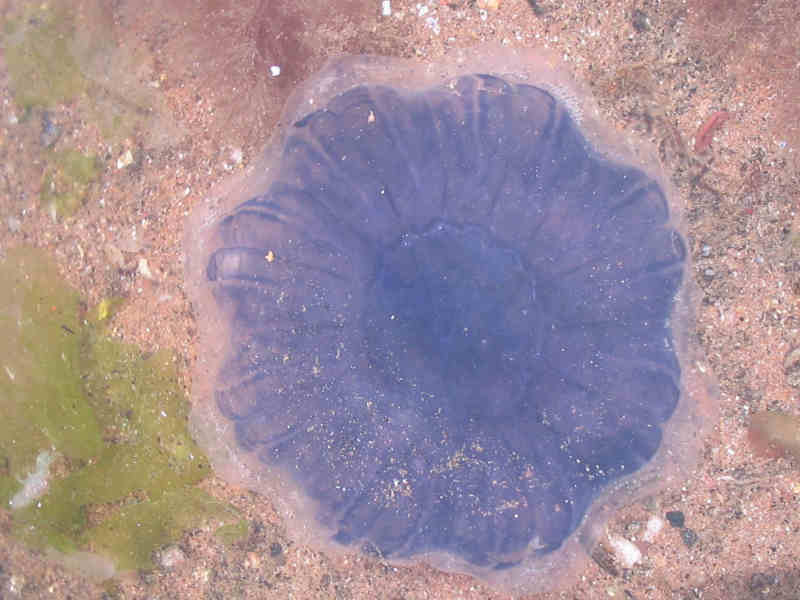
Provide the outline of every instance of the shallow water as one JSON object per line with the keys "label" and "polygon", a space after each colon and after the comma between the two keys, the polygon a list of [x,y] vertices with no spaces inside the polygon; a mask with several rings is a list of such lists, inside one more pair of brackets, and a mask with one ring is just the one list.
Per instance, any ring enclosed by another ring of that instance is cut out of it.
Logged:
{"label": "shallow water", "polygon": [[[575,598],[615,595],[661,598],[700,593],[707,598],[794,595],[799,570],[795,462],[754,456],[746,437],[751,413],[765,411],[797,412],[792,365],[783,359],[797,344],[797,206],[795,73],[789,44],[797,37],[793,3],[783,0],[752,7],[749,3],[663,2],[653,6],[597,2],[589,12],[582,3],[504,0],[500,3],[392,3],[392,16],[381,17],[378,8],[354,3],[341,12],[309,2],[291,5],[213,2],[200,9],[192,2],[80,3],[72,26],[54,33],[48,11],[60,3],[30,4],[16,1],[0,3],[4,19],[29,11],[19,28],[4,27],[0,42],[0,247],[31,245],[45,249],[90,308],[107,298],[127,298],[112,320],[109,332],[149,352],[174,348],[183,375],[195,361],[195,323],[183,291],[183,221],[192,209],[213,202],[213,185],[258,163],[290,91],[340,51],[418,58],[421,65],[453,58],[480,40],[520,48],[548,46],[593,93],[599,106],[588,113],[618,135],[639,137],[652,144],[688,218],[684,231],[699,290],[696,335],[708,359],[695,365],[719,375],[722,416],[701,440],[702,460],[696,469],[624,509],[608,505],[608,531],[595,532],[603,547],[628,548],[629,564],[612,550],[577,568],[578,580],[567,589]],[[214,477],[202,484],[216,499],[239,510],[243,520],[218,538],[211,520],[153,556],[158,568],[107,583],[122,597],[242,593],[260,597],[501,597],[469,577],[442,574],[422,566],[389,566],[376,557],[313,551],[265,499]],[[0,588],[11,597],[101,597],[102,588],[9,536],[12,513],[2,511]],[[48,43],[20,86],[9,45],[25,31]],[[702,154],[694,152],[693,136],[721,109],[731,113]],[[666,513],[679,511],[686,519],[679,529],[666,525]],[[282,63],[281,77],[264,76],[276,61]],[[30,81],[58,92],[42,98]],[[72,216],[58,215],[60,205],[75,208]],[[93,563],[87,554],[75,554],[81,565]]]}

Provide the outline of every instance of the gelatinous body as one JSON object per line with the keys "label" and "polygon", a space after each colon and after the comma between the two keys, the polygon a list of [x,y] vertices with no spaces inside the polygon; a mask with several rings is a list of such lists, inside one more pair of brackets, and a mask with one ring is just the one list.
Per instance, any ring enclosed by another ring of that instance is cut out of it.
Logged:
{"label": "gelatinous body", "polygon": [[663,188],[640,169],[606,158],[588,141],[563,103],[542,87],[475,72],[417,90],[376,84],[351,87],[292,124],[272,164],[268,186],[213,223],[202,286],[213,294],[213,307],[225,324],[226,348],[208,390],[221,414],[233,425],[232,452],[255,456],[268,474],[281,473],[288,496],[305,498],[319,524],[338,542],[370,547],[387,557],[446,556],[439,564],[482,573],[528,565],[560,548],[580,525],[595,499],[654,458],[662,441],[662,429],[681,401],[682,373],[670,320],[685,272],[686,246],[672,224]]}

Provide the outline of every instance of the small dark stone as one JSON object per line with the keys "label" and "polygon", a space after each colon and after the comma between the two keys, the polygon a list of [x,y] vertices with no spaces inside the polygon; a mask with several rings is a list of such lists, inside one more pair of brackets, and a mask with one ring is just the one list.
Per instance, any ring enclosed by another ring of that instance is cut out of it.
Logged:
{"label": "small dark stone", "polygon": [[255,520],[252,525],[252,529],[253,535],[263,535],[265,531],[265,529],[264,525],[261,521],[257,520]]}
{"label": "small dark stone", "polygon": [[632,24],[637,33],[642,33],[650,29],[649,22],[649,18],[647,14],[643,11],[639,9],[634,9],[632,16]]}
{"label": "small dark stone", "polygon": [[270,545],[270,555],[273,559],[274,558],[281,555],[283,551],[282,545],[277,542],[275,542]]}
{"label": "small dark stone", "polygon": [[61,133],[60,129],[51,119],[49,113],[43,112],[41,122],[42,128],[40,136],[40,142],[45,147],[49,147],[55,144],[55,143],[59,138]]}
{"label": "small dark stone", "polygon": [[699,538],[695,531],[689,528],[684,528],[681,532],[681,536],[684,542],[687,547],[691,547],[697,542]]}
{"label": "small dark stone", "polygon": [[619,576],[619,570],[616,565],[612,553],[602,544],[598,544],[591,550],[591,557],[600,568],[611,575],[615,577]]}
{"label": "small dark stone", "polygon": [[369,542],[365,542],[361,548],[362,553],[367,556],[374,558],[382,558],[382,554],[380,551],[380,549],[373,544]]}
{"label": "small dark stone", "polygon": [[685,517],[683,511],[668,511],[665,516],[668,521],[672,527],[680,528],[684,526],[685,521]]}
{"label": "small dark stone", "polygon": [[760,572],[756,572],[751,575],[749,587],[752,592],[765,592],[772,586],[776,585],[779,581],[779,577],[774,574]]}
{"label": "small dark stone", "polygon": [[543,16],[548,10],[540,4],[537,0],[528,0],[528,3],[531,8],[536,16]]}
{"label": "small dark stone", "polygon": [[795,388],[800,388],[800,347],[796,347],[788,352],[784,360],[784,365],[787,382],[789,385]]}

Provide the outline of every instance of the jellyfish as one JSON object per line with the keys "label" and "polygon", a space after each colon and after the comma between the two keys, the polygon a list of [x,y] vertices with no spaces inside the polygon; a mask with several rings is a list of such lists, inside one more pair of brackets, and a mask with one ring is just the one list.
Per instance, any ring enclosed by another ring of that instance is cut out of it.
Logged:
{"label": "jellyfish", "polygon": [[537,590],[591,541],[610,507],[629,501],[657,478],[684,468],[697,434],[701,384],[691,360],[688,252],[668,187],[653,165],[609,138],[593,120],[591,105],[545,55],[499,51],[475,53],[438,67],[370,56],[336,59],[291,99],[283,125],[251,172],[222,188],[195,216],[188,229],[188,282],[201,329],[195,383],[195,426],[222,475],[266,493],[277,504],[295,534],[318,546],[364,550],[398,562],[424,561],[442,569],[469,573],[516,589]]}

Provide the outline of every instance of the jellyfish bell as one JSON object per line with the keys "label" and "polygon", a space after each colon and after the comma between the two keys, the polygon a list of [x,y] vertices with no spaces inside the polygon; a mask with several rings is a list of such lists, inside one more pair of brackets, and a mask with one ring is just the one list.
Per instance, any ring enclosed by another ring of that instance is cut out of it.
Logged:
{"label": "jellyfish bell", "polygon": [[266,153],[241,176],[223,184],[195,210],[187,224],[187,289],[196,308],[199,336],[192,377],[194,430],[222,478],[264,493],[277,508],[294,539],[333,553],[369,548],[397,564],[425,562],[443,570],[468,573],[509,590],[521,592],[557,588],[579,568],[613,510],[686,476],[714,410],[714,395],[692,340],[692,286],[679,206],[645,147],[612,136],[589,97],[547,53],[483,46],[435,64],[367,56],[336,59],[293,95]]}

